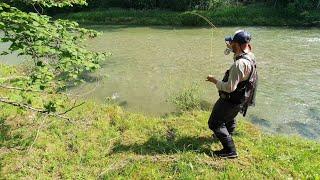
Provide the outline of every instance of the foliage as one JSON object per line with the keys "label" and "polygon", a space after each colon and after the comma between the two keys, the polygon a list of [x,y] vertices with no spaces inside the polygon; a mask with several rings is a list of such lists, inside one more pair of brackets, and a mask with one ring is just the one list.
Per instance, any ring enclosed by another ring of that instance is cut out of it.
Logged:
{"label": "foliage", "polygon": [[320,8],[320,0],[280,0],[282,1],[276,0],[247,0],[245,1],[233,0],[175,0],[117,0],[88,0],[88,7],[81,7],[84,9],[99,9],[104,8],[104,9],[113,7],[129,9],[144,10],[152,10],[156,9],[177,11],[196,10],[214,10],[221,7],[255,5],[264,4],[262,5],[266,6],[274,8],[274,7],[284,9],[288,8],[293,7],[300,12],[302,11],[315,9]]}
{"label": "foliage", "polygon": [[201,96],[200,98],[201,93],[200,89],[198,85],[194,83],[190,86],[185,88],[180,92],[173,94],[169,97],[168,101],[172,103],[176,106],[178,110],[183,111],[188,111],[193,110],[200,109],[201,101]]}
{"label": "foliage", "polygon": [[181,11],[195,8],[202,9],[208,9],[212,0],[134,0],[136,1],[128,0],[90,0],[92,1],[88,1],[90,9],[91,8],[100,8],[119,7],[124,8],[145,9],[168,9],[176,11]]}
{"label": "foliage", "polygon": [[30,75],[30,81],[28,85],[36,84],[40,90],[50,86],[46,83],[50,83],[53,81],[61,83],[79,80],[82,72],[96,70],[99,66],[98,62],[105,58],[105,54],[102,54],[90,51],[79,45],[85,36],[92,38],[98,35],[95,31],[80,28],[77,23],[64,20],[59,20],[53,21],[47,16],[31,13],[27,13],[20,11],[5,4],[1,4],[0,7],[2,11],[0,18],[0,30],[4,32],[4,35],[1,39],[2,42],[12,42],[8,50],[2,53],[4,54],[16,52],[20,55],[25,55],[34,61],[34,67]]}
{"label": "foliage", "polygon": [[83,5],[87,5],[87,4],[86,0],[12,0],[15,2],[19,3],[23,3],[27,5],[29,4],[34,5],[41,5],[45,7],[56,7],[73,6],[74,4]]}
{"label": "foliage", "polygon": [[[271,7],[256,5],[241,6],[237,7],[233,6],[218,8],[213,11],[194,11],[210,19],[214,25],[221,26],[295,26],[320,26],[320,13],[316,10],[305,13],[301,16],[297,16],[293,15],[289,12],[282,9],[275,9]],[[209,26],[206,22],[198,17],[191,15],[188,11],[184,12],[177,12],[158,10],[136,10],[114,9],[107,10],[99,10],[57,15],[56,17],[74,20],[82,24],[90,25],[91,24],[103,24],[101,25],[112,24],[137,25],[162,25],[185,26]]]}
{"label": "foliage", "polygon": [[[47,115],[64,111],[67,107],[65,102],[69,102],[70,100],[67,95],[60,94],[53,91],[53,89],[40,90],[36,91],[34,86],[30,86],[26,83],[29,82],[29,76],[24,76],[24,69],[16,68],[0,64],[0,99],[1,103],[7,102],[6,104],[10,104],[8,102],[12,102],[18,107],[17,111],[21,112],[25,109],[32,110],[37,113],[42,113]],[[2,110],[9,109],[5,105]]]}
{"label": "foliage", "polygon": [[316,10],[320,8],[320,0],[240,0],[192,0],[124,0],[88,0],[87,2],[84,0],[68,0],[64,1],[54,0],[4,0],[4,1],[27,11],[33,11],[38,8],[54,16],[56,13],[69,12],[76,12],[83,11],[100,9],[119,8],[141,10],[167,10],[176,11],[199,10],[209,10],[214,11],[219,8],[233,7],[252,6],[264,6],[269,8],[273,8],[273,10],[280,10],[289,11],[291,14],[296,16],[303,12],[308,11]]}
{"label": "foliage", "polygon": [[[99,34],[95,31],[80,28],[77,23],[66,20],[53,20],[48,16],[35,13],[27,13],[19,10],[4,3],[0,3],[0,29],[3,33],[0,39],[3,42],[11,43],[9,48],[1,53],[4,55],[11,53],[16,53],[24,58],[29,59],[30,65],[20,71],[12,81],[10,76],[0,81],[1,89],[4,89],[1,94],[1,102],[17,106],[31,109],[48,114],[57,112],[57,108],[64,108],[61,99],[67,98],[64,96],[58,96],[54,95],[69,86],[83,81],[82,75],[99,68],[99,63],[108,56],[106,53],[101,53],[90,51],[83,45],[84,38],[94,38]],[[37,2],[47,3],[52,1],[39,1]],[[33,108],[34,105],[39,108]]]}
{"label": "foliage", "polygon": [[221,148],[220,143],[211,139],[211,132],[206,125],[209,112],[186,112],[179,116],[170,116],[166,118],[154,118],[126,112],[116,106],[110,106],[90,102],[80,108],[69,113],[71,117],[78,120],[74,122],[60,121],[54,118],[44,118],[35,116],[31,113],[17,114],[15,110],[10,107],[6,108],[0,105],[3,110],[0,113],[0,175],[6,179],[18,179],[22,178],[35,179],[140,179],[276,179],[319,179],[320,144],[316,142],[295,137],[287,137],[263,134],[255,127],[244,119],[240,120],[234,137],[239,155],[238,159],[230,160],[220,159],[212,155],[211,152]]}

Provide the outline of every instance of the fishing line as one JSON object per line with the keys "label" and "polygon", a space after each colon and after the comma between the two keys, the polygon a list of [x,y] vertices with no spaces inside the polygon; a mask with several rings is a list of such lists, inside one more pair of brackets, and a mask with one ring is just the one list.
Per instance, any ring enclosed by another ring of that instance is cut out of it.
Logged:
{"label": "fishing line", "polygon": [[210,58],[214,59],[213,58],[213,42],[214,34],[214,30],[218,28],[206,17],[202,15],[195,12],[185,12],[189,14],[195,15],[203,19],[210,25],[212,30],[211,33],[211,47],[210,52],[211,50],[210,54]]}

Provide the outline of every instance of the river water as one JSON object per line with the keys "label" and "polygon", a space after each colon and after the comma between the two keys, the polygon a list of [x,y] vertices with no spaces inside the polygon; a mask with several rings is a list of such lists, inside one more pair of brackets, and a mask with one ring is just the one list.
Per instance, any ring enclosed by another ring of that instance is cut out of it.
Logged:
{"label": "river water", "polygon": [[88,48],[98,51],[106,51],[114,54],[103,65],[99,72],[91,75],[93,80],[98,76],[100,80],[87,83],[72,91],[79,94],[85,94],[89,98],[103,102],[109,98],[114,99],[129,111],[140,112],[150,115],[160,116],[175,111],[175,107],[166,100],[172,94],[180,91],[184,88],[196,83],[201,90],[203,100],[213,104],[218,98],[216,87],[205,81],[206,75],[211,74],[221,79],[225,71],[233,62],[231,55],[225,56],[223,52],[225,48],[224,39],[225,35],[231,35],[238,29],[245,29],[251,33],[253,37],[252,41],[253,51],[257,57],[258,69],[260,79],[256,107],[249,109],[248,119],[262,128],[265,132],[287,134],[294,134],[313,139],[320,139],[320,52],[320,29],[312,28],[307,29],[260,27],[225,27],[215,30],[211,39],[211,29],[205,28],[142,27],[123,26],[92,26],[91,28],[104,32],[101,36],[95,39],[87,41]]}

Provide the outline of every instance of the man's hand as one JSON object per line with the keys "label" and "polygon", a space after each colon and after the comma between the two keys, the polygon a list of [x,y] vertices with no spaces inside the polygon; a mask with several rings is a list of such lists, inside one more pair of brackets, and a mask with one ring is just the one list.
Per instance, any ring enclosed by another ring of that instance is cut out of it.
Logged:
{"label": "man's hand", "polygon": [[213,75],[208,75],[208,76],[206,81],[213,82],[211,83],[217,84],[217,81]]}

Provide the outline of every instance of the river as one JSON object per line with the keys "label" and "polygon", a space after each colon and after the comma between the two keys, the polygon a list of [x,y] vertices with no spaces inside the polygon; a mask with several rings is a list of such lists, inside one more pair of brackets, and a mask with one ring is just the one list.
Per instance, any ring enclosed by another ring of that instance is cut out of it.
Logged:
{"label": "river", "polygon": [[98,38],[86,41],[88,48],[98,51],[107,51],[113,54],[103,65],[99,71],[91,76],[100,78],[100,80],[86,83],[73,91],[79,94],[87,94],[86,97],[102,102],[111,97],[129,111],[140,112],[154,116],[160,116],[175,111],[175,107],[167,100],[170,95],[180,91],[184,88],[196,83],[201,90],[203,100],[213,104],[218,98],[216,87],[205,81],[206,75],[211,74],[221,79],[225,71],[232,63],[232,55],[226,56],[222,53],[225,48],[224,37],[232,34],[238,29],[245,29],[251,33],[253,37],[252,41],[253,51],[257,58],[259,77],[260,76],[256,107],[249,109],[248,119],[268,133],[294,134],[313,139],[320,139],[320,52],[320,29],[314,28],[303,28],[249,27],[225,27],[216,29],[211,39],[211,29],[207,28],[142,27],[126,26],[94,26],[90,27],[104,33]]}

